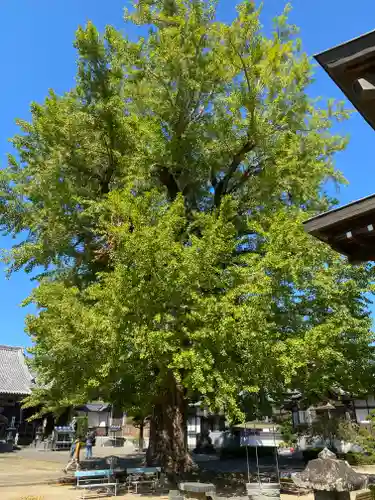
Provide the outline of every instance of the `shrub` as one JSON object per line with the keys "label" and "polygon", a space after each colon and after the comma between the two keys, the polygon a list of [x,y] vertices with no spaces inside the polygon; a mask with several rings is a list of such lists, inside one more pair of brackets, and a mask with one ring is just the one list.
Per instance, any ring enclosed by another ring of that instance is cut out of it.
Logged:
{"label": "shrub", "polygon": [[[375,454],[364,453],[354,452],[342,453],[338,453],[334,450],[331,450],[336,453],[337,457],[342,460],[346,460],[350,465],[370,465],[375,464]],[[314,459],[318,458],[319,453],[322,451],[322,448],[311,448],[303,451],[303,458],[306,463]]]}
{"label": "shrub", "polygon": [[373,499],[375,499],[375,485],[369,485],[368,488],[370,491]]}
{"label": "shrub", "polygon": [[80,436],[83,440],[86,436],[88,431],[88,417],[86,416],[81,416],[76,418],[77,425],[76,428],[76,436]]}
{"label": "shrub", "polygon": [[298,438],[295,427],[292,420],[292,419],[291,415],[290,417],[282,419],[279,423],[279,429],[286,447],[296,446],[297,442],[298,442]]}
{"label": "shrub", "polygon": [[339,457],[340,458],[347,461],[350,465],[370,465],[375,464],[375,455],[371,454],[367,454],[355,452],[349,452],[345,454],[340,454]]}

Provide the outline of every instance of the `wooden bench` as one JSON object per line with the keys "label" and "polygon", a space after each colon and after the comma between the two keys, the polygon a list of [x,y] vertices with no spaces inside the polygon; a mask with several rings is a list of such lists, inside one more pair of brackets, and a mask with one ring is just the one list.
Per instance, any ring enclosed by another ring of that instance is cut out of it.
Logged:
{"label": "wooden bench", "polygon": [[81,499],[87,498],[85,496],[85,490],[91,491],[94,489],[103,489],[108,495],[112,495],[112,491],[116,497],[117,495],[117,486],[118,484],[114,477],[113,471],[110,469],[105,469],[101,470],[83,470],[75,472],[75,476],[77,480],[76,487],[82,489]]}
{"label": "wooden bench", "polygon": [[141,467],[137,468],[130,468],[126,469],[127,476],[128,494],[131,488],[135,486],[135,493],[138,493],[138,485],[149,484],[155,490],[160,480],[161,468],[159,467]]}

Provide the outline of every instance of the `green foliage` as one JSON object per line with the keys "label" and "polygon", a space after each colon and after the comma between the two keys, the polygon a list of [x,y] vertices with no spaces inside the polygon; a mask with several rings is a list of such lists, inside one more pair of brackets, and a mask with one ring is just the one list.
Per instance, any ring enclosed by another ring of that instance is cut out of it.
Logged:
{"label": "green foliage", "polygon": [[355,440],[352,440],[358,445],[365,451],[367,455],[375,457],[375,437],[373,429],[369,429],[365,427],[359,426],[359,430]]}
{"label": "green foliage", "polygon": [[296,445],[298,440],[298,436],[292,420],[292,419],[291,415],[290,417],[281,419],[278,423],[278,427],[283,439],[285,445],[290,447]]}
{"label": "green foliage", "polygon": [[[372,430],[356,423],[335,415],[324,412],[309,426],[303,430],[303,435],[312,441],[317,438],[325,442],[328,447],[336,453],[335,446],[335,441],[342,441],[359,446],[363,451],[357,452],[337,453],[338,458],[346,460],[352,465],[369,465],[375,463],[375,438]],[[322,448],[309,448],[302,453],[306,462],[317,457]]]}
{"label": "green foliage", "polygon": [[43,386],[32,395],[28,404],[42,403],[44,409],[54,409],[94,398],[109,398],[146,414],[170,380],[183,387],[185,397],[198,393],[211,408],[224,408],[232,418],[242,419],[238,393],[265,393],[277,400],[287,387],[300,389],[306,396],[326,394],[327,388],[337,385],[350,392],[366,388],[372,376],[370,343],[374,340],[367,305],[374,275],[371,266],[354,267],[303,232],[302,221],[333,204],[324,191],[326,181],[343,182],[342,174],[335,169],[333,156],[344,149],[347,140],[330,132],[333,123],[348,116],[340,104],[321,105],[308,97],[306,90],[313,78],[310,63],[296,36],[296,28],[287,24],[287,11],[277,19],[270,39],[260,29],[259,12],[250,1],[239,4],[236,18],[228,25],[215,18],[215,3],[208,0],[137,2],[125,16],[127,22],[149,27],[148,36],[131,41],[109,26],[101,36],[91,23],[77,31],[78,71],[76,88],[59,97],[52,91],[43,104],[33,104],[31,123],[19,122],[21,133],[13,139],[17,154],[0,173],[1,227],[6,233],[25,237],[8,255],[10,270],[45,268],[30,299],[39,311],[27,318],[27,330],[33,341],[33,365]]}
{"label": "green foliage", "polygon": [[348,452],[348,453],[341,455],[337,457],[347,461],[350,465],[371,465],[375,464],[375,455],[373,454],[366,454],[358,452]]}
{"label": "green foliage", "polygon": [[[375,455],[366,453],[356,452],[351,451],[346,453],[338,453],[334,448],[333,451],[339,459],[347,461],[351,465],[357,466],[364,465],[373,465],[375,462]],[[302,451],[304,463],[307,463],[311,460],[317,459],[319,454],[324,448],[309,448]]]}
{"label": "green foliage", "polygon": [[369,485],[368,487],[372,495],[372,498],[375,498],[375,486],[373,485]]}
{"label": "green foliage", "polygon": [[86,416],[78,416],[80,417],[76,417],[76,421],[77,425],[76,430],[76,436],[82,438],[80,439],[84,440],[87,434],[88,430],[88,417]]}
{"label": "green foliage", "polygon": [[[360,452],[356,452],[350,451],[346,453],[337,453],[337,451],[333,449],[334,452],[339,459],[347,461],[351,465],[355,466],[366,465],[371,465],[375,464],[375,454],[371,454]],[[303,451],[303,458],[305,463],[307,463],[311,460],[318,458],[319,453],[324,449],[322,448],[309,448]]]}
{"label": "green foliage", "polygon": [[352,442],[357,442],[359,430],[357,424],[346,419],[345,415],[338,415],[333,412],[324,411],[322,412],[318,412],[311,424],[299,429],[300,433],[307,437],[311,442],[316,439],[323,441],[330,449],[334,449],[336,440]]}

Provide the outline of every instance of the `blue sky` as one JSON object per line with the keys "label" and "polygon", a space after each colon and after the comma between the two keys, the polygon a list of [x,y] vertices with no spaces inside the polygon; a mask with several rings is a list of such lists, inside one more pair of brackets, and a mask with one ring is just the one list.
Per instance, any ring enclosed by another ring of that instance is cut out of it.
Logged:
{"label": "blue sky", "polygon": [[[0,0],[0,44],[3,48],[1,56],[2,68],[0,82],[0,165],[5,166],[6,153],[10,151],[8,139],[16,133],[15,118],[28,118],[30,101],[43,101],[49,87],[60,93],[74,87],[75,63],[75,52],[72,45],[77,26],[91,20],[101,29],[108,23],[120,29],[125,29],[122,19],[123,9],[126,4],[125,0]],[[301,28],[301,36],[305,51],[311,55],[374,29],[375,11],[375,0],[361,0],[361,9],[348,1],[336,0],[294,0],[290,20]],[[336,158],[337,165],[351,183],[338,194],[339,201],[344,203],[369,194],[374,190],[371,171],[373,153],[369,146],[374,139],[374,133],[358,114],[354,116],[339,129],[344,133],[351,136],[350,146]],[[33,286],[28,276],[20,272],[8,280],[0,266],[0,343],[15,345],[29,345],[29,340],[24,331],[24,317],[27,311],[20,307],[20,303],[28,294]],[[315,96],[342,98],[341,93],[322,70],[317,68],[315,82],[310,91]],[[274,16],[281,12],[285,4],[284,0],[264,0],[263,19],[266,29]],[[220,0],[219,15],[221,19],[230,19],[233,15],[235,2],[228,0]],[[13,240],[1,236],[1,248],[9,248]]]}

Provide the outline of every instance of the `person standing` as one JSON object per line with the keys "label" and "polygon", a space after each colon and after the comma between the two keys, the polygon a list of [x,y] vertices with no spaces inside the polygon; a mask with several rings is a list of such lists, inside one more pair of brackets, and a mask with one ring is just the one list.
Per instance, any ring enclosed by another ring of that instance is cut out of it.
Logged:
{"label": "person standing", "polygon": [[91,459],[92,457],[92,450],[94,437],[92,432],[88,432],[86,438],[86,449],[85,458],[87,459]]}
{"label": "person standing", "polygon": [[70,469],[80,470],[80,453],[82,445],[81,438],[79,437],[78,436],[74,443],[75,447],[74,449],[73,456],[66,466],[63,470],[66,474]]}

